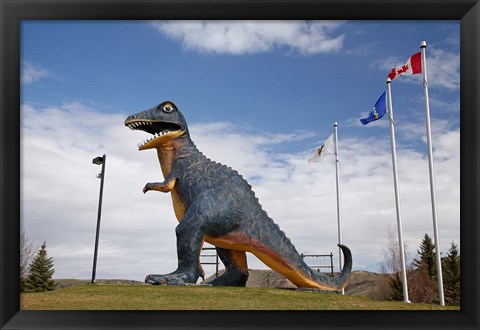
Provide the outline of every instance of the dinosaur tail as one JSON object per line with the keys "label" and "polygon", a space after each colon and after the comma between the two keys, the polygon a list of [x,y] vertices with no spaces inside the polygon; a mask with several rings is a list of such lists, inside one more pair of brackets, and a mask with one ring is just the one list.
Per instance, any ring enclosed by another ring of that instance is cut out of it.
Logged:
{"label": "dinosaur tail", "polygon": [[352,255],[350,249],[346,246],[342,244],[338,244],[342,251],[344,256],[344,261],[342,269],[340,273],[335,277],[322,277],[321,280],[326,280],[327,284],[336,290],[340,290],[344,288],[348,283],[351,272],[352,266]]}
{"label": "dinosaur tail", "polygon": [[309,267],[304,261],[291,242],[273,221],[266,221],[271,224],[262,241],[268,243],[260,245],[260,249],[256,251],[250,251],[270,267],[284,276],[297,286],[301,288],[314,288],[324,290],[342,290],[348,283],[352,268],[352,255],[350,249],[346,246],[342,244],[338,244],[344,255],[344,261],[342,271],[335,277],[331,277],[321,273]]}
{"label": "dinosaur tail", "polygon": [[321,273],[312,269],[302,261],[302,265],[299,270],[300,273],[304,273],[308,279],[312,279],[314,283],[310,283],[307,279],[307,285],[300,283],[294,283],[300,287],[308,287],[321,289],[326,290],[341,290],[347,286],[350,277],[352,266],[352,255],[350,249],[346,246],[342,244],[338,244],[342,251],[344,256],[344,261],[342,269],[340,273],[335,277],[331,277]]}

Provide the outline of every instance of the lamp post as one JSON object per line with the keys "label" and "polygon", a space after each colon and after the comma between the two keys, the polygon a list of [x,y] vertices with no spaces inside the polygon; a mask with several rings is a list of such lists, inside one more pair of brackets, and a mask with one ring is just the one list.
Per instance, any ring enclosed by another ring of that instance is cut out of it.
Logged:
{"label": "lamp post", "polygon": [[97,177],[101,179],[99,199],[98,210],[97,220],[96,233],[95,244],[93,264],[91,284],[95,283],[96,268],[97,260],[98,246],[99,236],[100,224],[102,204],[103,190],[106,159],[105,153],[102,157],[97,157],[92,160],[92,163],[98,165],[102,165],[102,169],[100,174]]}

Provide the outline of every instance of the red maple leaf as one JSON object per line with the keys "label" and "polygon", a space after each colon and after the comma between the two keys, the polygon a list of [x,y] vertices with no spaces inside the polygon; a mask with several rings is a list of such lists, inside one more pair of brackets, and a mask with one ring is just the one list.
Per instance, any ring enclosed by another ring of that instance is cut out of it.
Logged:
{"label": "red maple leaf", "polygon": [[397,72],[399,74],[401,74],[407,71],[409,67],[407,64],[403,65]]}
{"label": "red maple leaf", "polygon": [[394,67],[388,75],[388,77],[392,80],[394,79],[397,73],[396,74],[396,70]]}

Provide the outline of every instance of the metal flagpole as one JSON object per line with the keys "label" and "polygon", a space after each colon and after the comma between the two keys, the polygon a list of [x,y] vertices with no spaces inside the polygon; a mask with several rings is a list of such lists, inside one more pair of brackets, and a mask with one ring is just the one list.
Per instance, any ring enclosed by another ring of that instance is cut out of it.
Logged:
{"label": "metal flagpole", "polygon": [[422,64],[423,82],[425,98],[426,131],[427,139],[428,152],[431,198],[432,208],[433,224],[436,254],[437,276],[439,295],[439,301],[441,306],[445,306],[443,284],[442,269],[439,245],[439,239],[437,217],[436,199],[435,188],[434,173],[433,160],[432,143],[430,120],[430,118],[428,88],[426,58],[426,48],[427,46],[426,41],[422,41],[421,44]]}
{"label": "metal flagpole", "polygon": [[391,93],[391,79],[387,78],[386,82],[387,92],[387,112],[389,116],[391,139],[392,159],[394,182],[396,207],[397,227],[399,242],[400,257],[402,272],[402,278],[404,302],[410,303],[408,295],[408,287],[406,271],[403,237],[402,224],[400,208],[400,200],[398,186],[397,160],[396,158],[395,125],[393,115],[393,111]]}
{"label": "metal flagpole", "polygon": [[[334,138],[335,152],[336,174],[336,181],[337,203],[337,211],[338,231],[338,244],[342,244],[341,221],[340,200],[339,177],[339,170],[338,147],[338,124],[336,121],[334,124]],[[342,269],[342,252],[339,246],[339,273]],[[341,291],[343,296],[345,293],[344,287]]]}

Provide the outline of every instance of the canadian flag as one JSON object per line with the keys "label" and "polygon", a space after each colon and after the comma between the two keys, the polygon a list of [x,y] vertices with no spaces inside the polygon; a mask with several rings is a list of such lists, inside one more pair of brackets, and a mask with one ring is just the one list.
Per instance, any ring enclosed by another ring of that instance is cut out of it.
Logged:
{"label": "canadian flag", "polygon": [[395,67],[397,68],[392,69],[388,76],[392,81],[396,78],[401,75],[411,75],[415,74],[422,73],[421,52],[418,52],[410,57],[406,63],[403,65]]}

